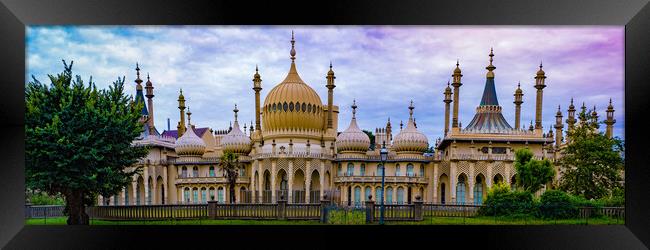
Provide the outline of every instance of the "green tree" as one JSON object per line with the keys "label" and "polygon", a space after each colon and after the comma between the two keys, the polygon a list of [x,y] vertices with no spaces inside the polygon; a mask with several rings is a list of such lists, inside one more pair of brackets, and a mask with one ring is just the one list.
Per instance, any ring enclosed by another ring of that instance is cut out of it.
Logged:
{"label": "green tree", "polygon": [[230,203],[235,203],[235,187],[236,181],[239,175],[239,171],[244,167],[239,161],[238,155],[228,151],[226,151],[220,158],[219,165],[222,170],[226,173],[226,178],[229,184],[229,191]]}
{"label": "green tree", "polygon": [[26,85],[25,92],[26,109],[25,114],[25,138],[26,185],[30,189],[44,191],[51,195],[61,194],[65,197],[66,205],[65,210],[68,216],[67,224],[88,224],[88,216],[85,212],[85,206],[94,204],[97,194],[108,196],[116,194],[131,181],[138,168],[129,168],[147,153],[147,148],[132,145],[132,141],[142,132],[143,127],[140,121],[143,106],[129,101],[129,96],[124,95],[124,78],[119,79],[110,86],[108,90],[98,90],[91,79],[85,86],[80,76],[72,77],[72,61],[69,66],[64,62],[64,71],[56,76],[48,75],[51,82],[50,86],[40,83],[35,77]]}
{"label": "green tree", "polygon": [[375,141],[375,137],[371,131],[363,130],[363,132],[367,134],[370,140],[370,150],[374,150],[376,145]]}
{"label": "green tree", "polygon": [[515,160],[514,165],[517,173],[516,176],[516,186],[528,192],[534,193],[543,187],[543,186],[551,181],[555,175],[555,171],[551,163],[548,159],[539,160],[533,159],[533,153],[528,149],[525,148],[515,151]]}
{"label": "green tree", "polygon": [[559,161],[561,176],[559,188],[571,194],[581,196],[587,199],[597,199],[610,196],[612,191],[622,187],[622,174],[624,167],[624,143],[619,137],[609,138],[603,133],[599,131],[599,125],[597,118],[583,108],[579,115],[580,121],[573,130],[567,132],[567,137],[570,142],[562,151],[563,156]]}

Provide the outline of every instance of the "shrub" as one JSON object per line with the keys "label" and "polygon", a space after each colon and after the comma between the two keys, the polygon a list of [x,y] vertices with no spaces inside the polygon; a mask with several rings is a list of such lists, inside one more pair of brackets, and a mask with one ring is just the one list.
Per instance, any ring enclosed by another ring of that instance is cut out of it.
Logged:
{"label": "shrub", "polygon": [[51,196],[43,192],[37,192],[32,194],[28,194],[28,198],[31,204],[34,205],[64,205],[65,203],[64,199],[59,195],[55,196]]}
{"label": "shrub", "polygon": [[547,190],[542,194],[540,199],[540,203],[538,207],[538,216],[544,218],[559,219],[572,218],[577,217],[578,213],[578,209],[574,203],[572,203],[571,197],[566,193],[562,191],[558,190]]}
{"label": "shrub", "polygon": [[494,215],[499,216],[530,215],[534,210],[533,194],[527,191],[511,191],[507,183],[500,183],[493,186],[489,191],[485,201],[485,205],[480,209],[479,213],[483,215],[492,216]]}
{"label": "shrub", "polygon": [[332,224],[365,224],[365,211],[357,209],[350,209],[352,210],[344,209],[333,209],[328,212],[328,219],[327,223]]}

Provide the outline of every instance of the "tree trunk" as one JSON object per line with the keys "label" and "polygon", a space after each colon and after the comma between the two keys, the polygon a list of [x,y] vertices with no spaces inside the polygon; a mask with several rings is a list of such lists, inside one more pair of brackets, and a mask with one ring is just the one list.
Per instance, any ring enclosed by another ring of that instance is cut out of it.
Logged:
{"label": "tree trunk", "polygon": [[236,202],[235,197],[235,183],[232,183],[231,181],[229,190],[230,196],[230,203],[233,204]]}
{"label": "tree trunk", "polygon": [[68,217],[67,222],[68,225],[89,225],[89,220],[88,216],[85,212],[84,197],[84,192],[80,190],[74,190],[72,191],[65,192],[66,200],[66,205],[68,213]]}

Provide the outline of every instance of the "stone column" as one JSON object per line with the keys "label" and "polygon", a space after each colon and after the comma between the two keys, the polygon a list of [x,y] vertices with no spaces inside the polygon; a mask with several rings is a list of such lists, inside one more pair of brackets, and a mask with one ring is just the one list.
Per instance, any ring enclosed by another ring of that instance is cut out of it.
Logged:
{"label": "stone column", "polygon": [[149,167],[145,165],[144,170],[144,181],[143,179],[144,187],[144,197],[142,197],[143,199],[142,204],[148,205],[149,197],[149,175],[148,171]]}
{"label": "stone column", "polygon": [[288,163],[288,193],[286,198],[288,203],[293,203],[293,181],[294,175],[293,160],[290,160]]}
{"label": "stone column", "polygon": [[414,206],[415,220],[419,221],[423,220],[423,202],[420,196],[421,195],[416,195],[415,198]]}
{"label": "stone column", "polygon": [[433,189],[432,199],[431,201],[435,203],[439,203],[438,196],[438,184],[439,186],[438,179],[438,167],[439,169],[440,165],[434,165],[434,171],[432,179],[433,187],[432,191]]}
{"label": "stone column", "polygon": [[272,166],[271,175],[271,202],[274,203],[277,201],[276,193],[276,178],[277,174],[276,167],[276,160],[274,159],[272,160],[271,161],[271,168]]}
{"label": "stone column", "polygon": [[485,178],[486,187],[489,189],[492,185],[492,181],[493,177],[492,178],[493,173],[494,172],[492,172],[495,165],[495,163],[493,162],[491,163],[489,163],[487,169],[487,175]]}
{"label": "stone column", "polygon": [[451,162],[450,167],[450,172],[449,181],[450,189],[449,187],[450,192],[450,196],[451,198],[449,202],[453,204],[454,203],[456,202],[456,178],[457,180],[456,172],[457,162]]}
{"label": "stone column", "polygon": [[465,191],[470,194],[467,196],[469,197],[468,201],[465,203],[469,204],[473,204],[473,190],[475,182],[475,162],[470,162],[470,167],[468,179],[468,190]]}
{"label": "stone column", "polygon": [[305,162],[306,166],[305,181],[305,191],[306,189],[305,197],[305,201],[306,203],[310,203],[310,199],[311,183],[311,170],[312,172],[311,167],[310,160],[306,160]]}
{"label": "stone column", "polygon": [[170,199],[171,200],[169,197],[169,190],[171,185],[169,185],[170,182],[167,175],[167,166],[163,166],[163,177],[164,195],[164,200],[163,198],[164,204],[169,204]]}
{"label": "stone column", "polygon": [[[324,187],[326,183],[325,182],[325,166],[324,161],[321,160],[320,163],[320,176],[319,174],[321,187],[320,193],[320,197],[323,197],[325,190],[324,190],[325,188]],[[327,183],[327,185],[331,190],[330,184],[331,183]],[[330,179],[331,177],[331,172],[330,174]],[[333,197],[330,197],[330,201],[331,199]]]}
{"label": "stone column", "polygon": [[365,201],[366,207],[366,223],[372,223],[374,222],[375,206],[375,201],[373,200],[367,200]]}

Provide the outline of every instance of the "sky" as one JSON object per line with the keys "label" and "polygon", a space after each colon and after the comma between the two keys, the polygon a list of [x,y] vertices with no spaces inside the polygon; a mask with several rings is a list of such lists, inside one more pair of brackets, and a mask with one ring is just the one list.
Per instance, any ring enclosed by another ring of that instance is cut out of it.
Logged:
{"label": "sky", "polygon": [[566,110],[572,97],[578,111],[583,101],[590,110],[595,105],[599,116],[603,119],[610,97],[616,110],[614,136],[624,137],[624,26],[27,26],[27,79],[34,77],[43,83],[49,83],[47,75],[61,73],[64,67],[61,60],[74,61],[73,73],[87,81],[91,75],[98,88],[106,88],[119,77],[126,77],[128,94],[135,95],[136,61],[141,69],[141,77],[146,83],[146,74],[150,75],[154,88],[154,121],[159,131],[167,130],[167,117],[174,130],[179,119],[178,95],[181,88],[192,113],[192,123],[199,127],[226,129],[234,118],[232,110],[238,104],[240,124],[254,122],[254,95],[252,79],[257,65],[262,79],[261,103],[272,88],[284,79],[290,67],[291,31],[295,31],[296,63],[300,77],[319,94],[323,103],[327,103],[326,75],[331,60],[336,77],[333,102],[340,107],[339,132],[347,129],[352,114],[350,106],[356,99],[358,124],[361,129],[373,131],[378,127],[384,127],[389,116],[396,133],[401,121],[407,123],[409,102],[413,100],[418,129],[426,134],[431,144],[444,132],[444,91],[458,60],[463,74],[459,105],[459,119],[464,127],[470,122],[480,101],[484,86],[490,50],[494,49],[494,58],[496,90],[504,117],[514,127],[514,92],[519,81],[524,94],[521,115],[522,125],[528,126],[535,116],[535,99],[534,78],[541,61],[547,76],[543,102],[543,127],[546,132],[555,122],[555,114],[559,105],[566,121]]}

